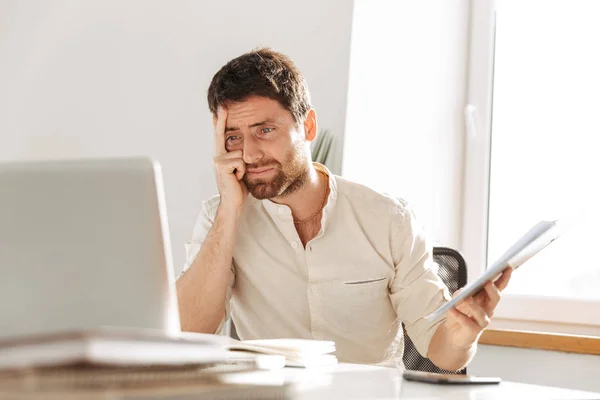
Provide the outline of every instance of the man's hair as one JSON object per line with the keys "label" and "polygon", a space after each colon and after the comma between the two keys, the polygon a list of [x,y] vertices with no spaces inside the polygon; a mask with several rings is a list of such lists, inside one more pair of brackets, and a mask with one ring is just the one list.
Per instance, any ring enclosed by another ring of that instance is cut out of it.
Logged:
{"label": "man's hair", "polygon": [[277,101],[286,109],[291,112],[297,124],[303,122],[311,106],[309,92],[305,79],[295,65],[287,56],[267,48],[260,48],[242,55],[230,61],[215,74],[208,89],[208,103],[210,111],[216,116],[219,105],[226,105],[230,102],[241,102],[252,96],[259,96],[269,98]]}

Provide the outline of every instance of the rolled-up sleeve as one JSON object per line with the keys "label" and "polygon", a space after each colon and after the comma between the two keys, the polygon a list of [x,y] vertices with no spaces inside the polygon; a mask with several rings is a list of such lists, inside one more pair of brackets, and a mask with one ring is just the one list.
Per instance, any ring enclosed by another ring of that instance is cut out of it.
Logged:
{"label": "rolled-up sleeve", "polygon": [[392,206],[391,228],[391,251],[395,267],[395,274],[390,291],[390,298],[400,321],[404,323],[408,334],[422,356],[427,357],[427,353],[431,339],[437,328],[445,319],[432,323],[428,322],[424,317],[451,299],[446,286],[437,273],[437,266],[432,259],[432,248],[426,239],[422,227],[418,225],[413,211],[404,201],[400,201],[400,205]]}
{"label": "rolled-up sleeve", "polygon": [[[193,232],[191,240],[185,243],[186,260],[180,276],[184,274],[191,266],[196,258],[214,222],[219,201],[218,197],[203,202],[201,211],[197,219]],[[225,314],[218,327],[215,333],[221,333],[226,322],[229,318],[231,314],[231,300],[233,287],[235,283],[235,270],[233,262],[231,268],[231,272],[226,293],[225,310]]]}
{"label": "rolled-up sleeve", "polygon": [[214,216],[211,209],[210,200],[202,202],[202,209],[196,221],[191,239],[185,243],[186,260],[182,270],[181,275],[186,272],[193,263],[203,244],[214,222]]}

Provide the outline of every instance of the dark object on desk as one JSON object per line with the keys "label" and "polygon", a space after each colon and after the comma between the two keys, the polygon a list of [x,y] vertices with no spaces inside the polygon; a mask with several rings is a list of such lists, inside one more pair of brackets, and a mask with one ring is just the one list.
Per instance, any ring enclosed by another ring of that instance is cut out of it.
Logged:
{"label": "dark object on desk", "polygon": [[[451,295],[456,291],[466,285],[467,281],[467,266],[466,262],[460,253],[454,249],[443,247],[433,247],[433,259],[439,265],[438,274],[441,278],[448,288]],[[421,356],[407,333],[403,323],[405,348],[404,349],[403,360],[406,369],[420,371],[447,374],[466,374],[466,368],[458,371],[450,371],[439,368],[429,359]]]}
{"label": "dark object on desk", "polygon": [[403,379],[411,381],[415,381],[428,383],[441,384],[498,384],[501,382],[501,378],[497,377],[484,377],[461,374],[431,373],[433,372],[416,371],[406,370],[403,373]]}

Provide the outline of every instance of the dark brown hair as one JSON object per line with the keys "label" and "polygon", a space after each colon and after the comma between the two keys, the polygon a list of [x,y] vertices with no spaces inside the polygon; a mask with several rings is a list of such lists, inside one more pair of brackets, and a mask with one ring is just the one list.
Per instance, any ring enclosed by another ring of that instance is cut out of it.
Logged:
{"label": "dark brown hair", "polygon": [[296,123],[302,123],[311,107],[308,89],[305,79],[297,68],[287,56],[267,48],[260,48],[242,55],[230,61],[215,74],[208,89],[208,103],[210,111],[216,116],[219,105],[225,105],[229,102],[241,102],[251,96],[258,96],[270,98],[277,101],[286,109],[292,113]]}

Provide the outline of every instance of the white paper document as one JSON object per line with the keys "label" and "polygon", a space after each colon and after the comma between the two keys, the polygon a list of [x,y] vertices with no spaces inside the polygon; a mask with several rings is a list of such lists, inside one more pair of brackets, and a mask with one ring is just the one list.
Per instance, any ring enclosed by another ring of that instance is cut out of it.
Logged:
{"label": "white paper document", "polygon": [[480,278],[468,285],[455,297],[449,302],[445,304],[432,313],[425,317],[425,319],[432,322],[437,320],[465,299],[476,294],[484,287],[487,282],[497,280],[501,275],[503,271],[510,267],[514,270],[532,257],[548,245],[563,233],[565,225],[558,221],[540,221],[535,225],[511,247],[490,267],[486,271]]}

